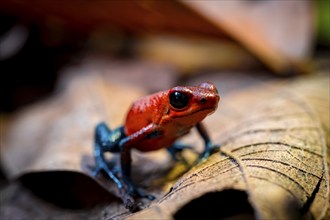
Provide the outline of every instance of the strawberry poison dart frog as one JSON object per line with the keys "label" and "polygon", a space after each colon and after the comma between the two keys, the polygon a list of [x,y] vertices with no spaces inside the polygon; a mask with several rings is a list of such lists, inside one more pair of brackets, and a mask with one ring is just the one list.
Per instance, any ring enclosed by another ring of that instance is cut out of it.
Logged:
{"label": "strawberry poison dart frog", "polygon": [[[98,124],[95,129],[94,150],[94,155],[96,163],[95,175],[102,170],[115,182],[119,189],[123,190],[131,196],[147,198],[151,200],[155,198],[151,195],[145,194],[141,189],[137,188],[131,178],[131,149],[136,149],[143,152],[153,151],[163,148],[167,148],[168,152],[172,155],[174,159],[178,159],[178,155],[186,146],[176,143],[177,139],[187,134],[195,126],[205,144],[204,151],[200,154],[200,159],[207,158],[211,153],[215,147],[211,141],[207,132],[201,122],[206,116],[212,113],[216,110],[220,98],[215,85],[209,82],[205,82],[197,86],[185,87],[187,86],[179,86],[141,98],[134,102],[128,112],[124,126],[111,130],[103,122]],[[104,152],[120,153],[121,171],[122,181],[117,177],[118,171],[109,165],[104,156]]]}

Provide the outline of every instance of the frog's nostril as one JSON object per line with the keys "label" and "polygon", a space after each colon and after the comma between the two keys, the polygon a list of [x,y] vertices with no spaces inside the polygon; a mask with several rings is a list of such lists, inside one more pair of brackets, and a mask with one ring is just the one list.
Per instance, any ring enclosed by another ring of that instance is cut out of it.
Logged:
{"label": "frog's nostril", "polygon": [[205,98],[201,98],[200,101],[203,105],[204,104],[207,102],[207,99]]}

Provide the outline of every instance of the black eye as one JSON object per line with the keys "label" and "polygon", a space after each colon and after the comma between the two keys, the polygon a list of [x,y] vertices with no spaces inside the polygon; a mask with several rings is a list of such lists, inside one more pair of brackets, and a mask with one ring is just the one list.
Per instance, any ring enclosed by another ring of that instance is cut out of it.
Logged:
{"label": "black eye", "polygon": [[189,97],[185,94],[181,92],[176,91],[172,93],[171,93],[169,97],[170,105],[173,107],[177,109],[181,109],[187,106],[189,102]]}

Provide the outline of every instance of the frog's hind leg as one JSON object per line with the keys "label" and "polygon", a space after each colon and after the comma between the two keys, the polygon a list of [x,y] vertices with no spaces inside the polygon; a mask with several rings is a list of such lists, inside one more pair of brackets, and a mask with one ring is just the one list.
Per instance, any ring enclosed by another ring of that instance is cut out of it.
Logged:
{"label": "frog's hind leg", "polygon": [[174,144],[167,148],[168,153],[169,153],[174,160],[180,162],[185,163],[183,164],[188,165],[188,163],[186,159],[182,156],[182,151],[186,149],[193,150],[194,152],[194,148],[188,145],[183,144],[179,142],[175,142]]}
{"label": "frog's hind leg", "polygon": [[119,179],[116,175],[117,171],[112,167],[110,167],[104,156],[104,152],[118,153],[120,150],[118,144],[121,139],[125,137],[125,135],[123,127],[120,127],[112,131],[108,128],[106,124],[102,122],[96,126],[95,130],[94,143],[94,155],[96,166],[94,171],[92,172],[95,177],[100,171],[104,171],[116,184],[119,188],[123,188],[123,185]]}

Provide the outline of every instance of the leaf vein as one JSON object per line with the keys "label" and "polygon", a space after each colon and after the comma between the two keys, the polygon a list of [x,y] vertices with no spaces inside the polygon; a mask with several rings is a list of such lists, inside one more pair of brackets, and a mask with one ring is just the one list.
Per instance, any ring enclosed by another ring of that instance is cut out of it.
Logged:
{"label": "leaf vein", "polygon": [[298,167],[288,163],[281,161],[273,159],[261,158],[243,158],[242,160],[246,161],[249,160],[263,161],[267,161],[281,164],[294,168],[302,172],[310,175],[315,177],[319,179],[320,177],[315,174],[309,172]]}
{"label": "leaf vein", "polygon": [[322,154],[312,151],[309,149],[299,147],[285,143],[279,142],[259,142],[261,143],[256,143],[245,145],[236,148],[232,150],[231,151],[231,152],[235,152],[241,150],[245,148],[254,147],[252,146],[267,145],[281,145],[286,146],[291,148],[300,150],[305,151],[314,155],[321,157],[323,156]]}
{"label": "leaf vein", "polygon": [[246,135],[249,135],[259,133],[272,132],[270,133],[277,132],[281,132],[296,131],[309,130],[318,129],[314,126],[308,126],[304,127],[300,127],[284,128],[279,128],[261,129],[254,129],[248,130],[241,132],[238,133],[229,137],[223,144],[224,145],[228,144],[230,141],[235,140]]}
{"label": "leaf vein", "polygon": [[266,178],[252,175],[249,177],[254,178],[266,181],[278,186],[283,189],[289,193],[294,197],[296,197],[294,193],[290,190],[286,188],[280,184],[276,182],[270,180]]}
{"label": "leaf vein", "polygon": [[291,177],[282,172],[275,169],[270,168],[259,165],[247,165],[247,167],[254,167],[258,168],[265,169],[272,171],[285,177],[296,184],[306,195],[307,198],[309,194],[307,191],[301,184]]}

